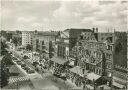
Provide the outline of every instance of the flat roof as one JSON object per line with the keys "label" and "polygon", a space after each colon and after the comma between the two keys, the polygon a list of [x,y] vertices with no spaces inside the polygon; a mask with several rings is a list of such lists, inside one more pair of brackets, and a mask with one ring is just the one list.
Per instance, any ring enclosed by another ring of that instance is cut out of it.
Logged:
{"label": "flat roof", "polygon": [[91,81],[96,80],[102,76],[96,74],[92,72],[87,75],[87,79],[91,80],[93,80]]}
{"label": "flat roof", "polygon": [[88,70],[85,70],[83,75],[81,67],[77,66],[75,67],[70,69],[70,71],[79,75],[83,77],[83,76],[88,74]]}

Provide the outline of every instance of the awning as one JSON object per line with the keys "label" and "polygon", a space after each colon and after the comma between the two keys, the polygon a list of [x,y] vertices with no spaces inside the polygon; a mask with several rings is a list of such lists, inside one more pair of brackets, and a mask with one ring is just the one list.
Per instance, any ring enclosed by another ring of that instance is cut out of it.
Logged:
{"label": "awning", "polygon": [[63,59],[58,57],[54,57],[50,60],[52,61],[59,64],[63,64],[68,61],[65,59]]}
{"label": "awning", "polygon": [[123,85],[118,83],[114,81],[113,82],[113,86],[115,86],[119,88],[123,88],[125,86]]}
{"label": "awning", "polygon": [[90,81],[96,80],[102,76],[96,74],[92,72],[87,75],[87,79],[92,80]]}
{"label": "awning", "polygon": [[71,61],[69,64],[69,65],[74,66],[74,61]]}
{"label": "awning", "polygon": [[99,90],[102,86],[104,89],[105,90],[110,90],[112,88],[107,85],[100,85],[99,88]]}
{"label": "awning", "polygon": [[81,67],[77,66],[75,67],[70,69],[70,71],[79,75],[83,77],[83,75]]}

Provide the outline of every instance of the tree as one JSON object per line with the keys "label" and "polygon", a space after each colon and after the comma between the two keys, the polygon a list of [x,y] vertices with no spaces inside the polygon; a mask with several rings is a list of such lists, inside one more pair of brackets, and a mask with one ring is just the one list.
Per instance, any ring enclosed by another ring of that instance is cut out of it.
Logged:
{"label": "tree", "polygon": [[1,67],[1,88],[2,88],[8,84],[9,74],[9,69],[6,67]]}
{"label": "tree", "polygon": [[33,49],[32,45],[28,44],[27,43],[26,50],[28,50],[32,51]]}
{"label": "tree", "polygon": [[13,65],[12,58],[11,60],[11,55],[9,53],[5,53],[7,54],[2,58],[1,63],[1,69],[0,67],[1,71],[1,88],[2,88],[8,84],[8,80],[10,75],[9,69],[10,65]]}
{"label": "tree", "polygon": [[14,45],[16,46],[21,45],[21,39],[23,38],[19,37],[13,37],[12,39],[12,43],[16,44]]}
{"label": "tree", "polygon": [[18,34],[22,34],[22,32],[18,30],[16,30],[17,35]]}
{"label": "tree", "polygon": [[34,61],[32,65],[36,67],[36,66],[40,64],[36,61],[35,62]]}
{"label": "tree", "polygon": [[49,44],[49,58],[52,58],[54,55],[54,49],[52,41],[50,41]]}
{"label": "tree", "polygon": [[3,67],[6,66],[8,67],[14,64],[12,60],[11,54],[10,53],[6,53],[6,55],[2,58],[1,63]]}
{"label": "tree", "polygon": [[8,42],[9,41],[10,41],[11,38],[12,40],[12,33],[7,33],[6,37]]}
{"label": "tree", "polygon": [[8,51],[5,49],[9,47],[7,45],[6,42],[2,41],[1,41],[1,55],[5,55]]}
{"label": "tree", "polygon": [[18,44],[18,40],[19,42],[18,38],[14,37],[12,39],[12,43],[16,44],[14,45],[17,46]]}
{"label": "tree", "polygon": [[8,36],[7,35],[7,31],[1,30],[1,35],[4,37]]}

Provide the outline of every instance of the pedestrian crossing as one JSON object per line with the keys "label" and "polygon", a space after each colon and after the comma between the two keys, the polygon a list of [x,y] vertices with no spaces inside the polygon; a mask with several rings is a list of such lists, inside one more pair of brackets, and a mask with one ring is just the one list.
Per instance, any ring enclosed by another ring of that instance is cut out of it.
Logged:
{"label": "pedestrian crossing", "polygon": [[9,78],[9,83],[12,83],[24,81],[28,81],[29,79],[29,77],[25,77],[27,76],[23,77],[13,78]]}

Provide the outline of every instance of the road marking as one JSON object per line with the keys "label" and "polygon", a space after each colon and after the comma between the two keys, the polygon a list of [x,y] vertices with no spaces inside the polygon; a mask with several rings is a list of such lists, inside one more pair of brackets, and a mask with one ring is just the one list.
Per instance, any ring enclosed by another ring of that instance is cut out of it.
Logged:
{"label": "road marking", "polygon": [[29,80],[29,77],[20,77],[16,78],[9,78],[9,84],[12,83],[23,81],[25,81]]}

